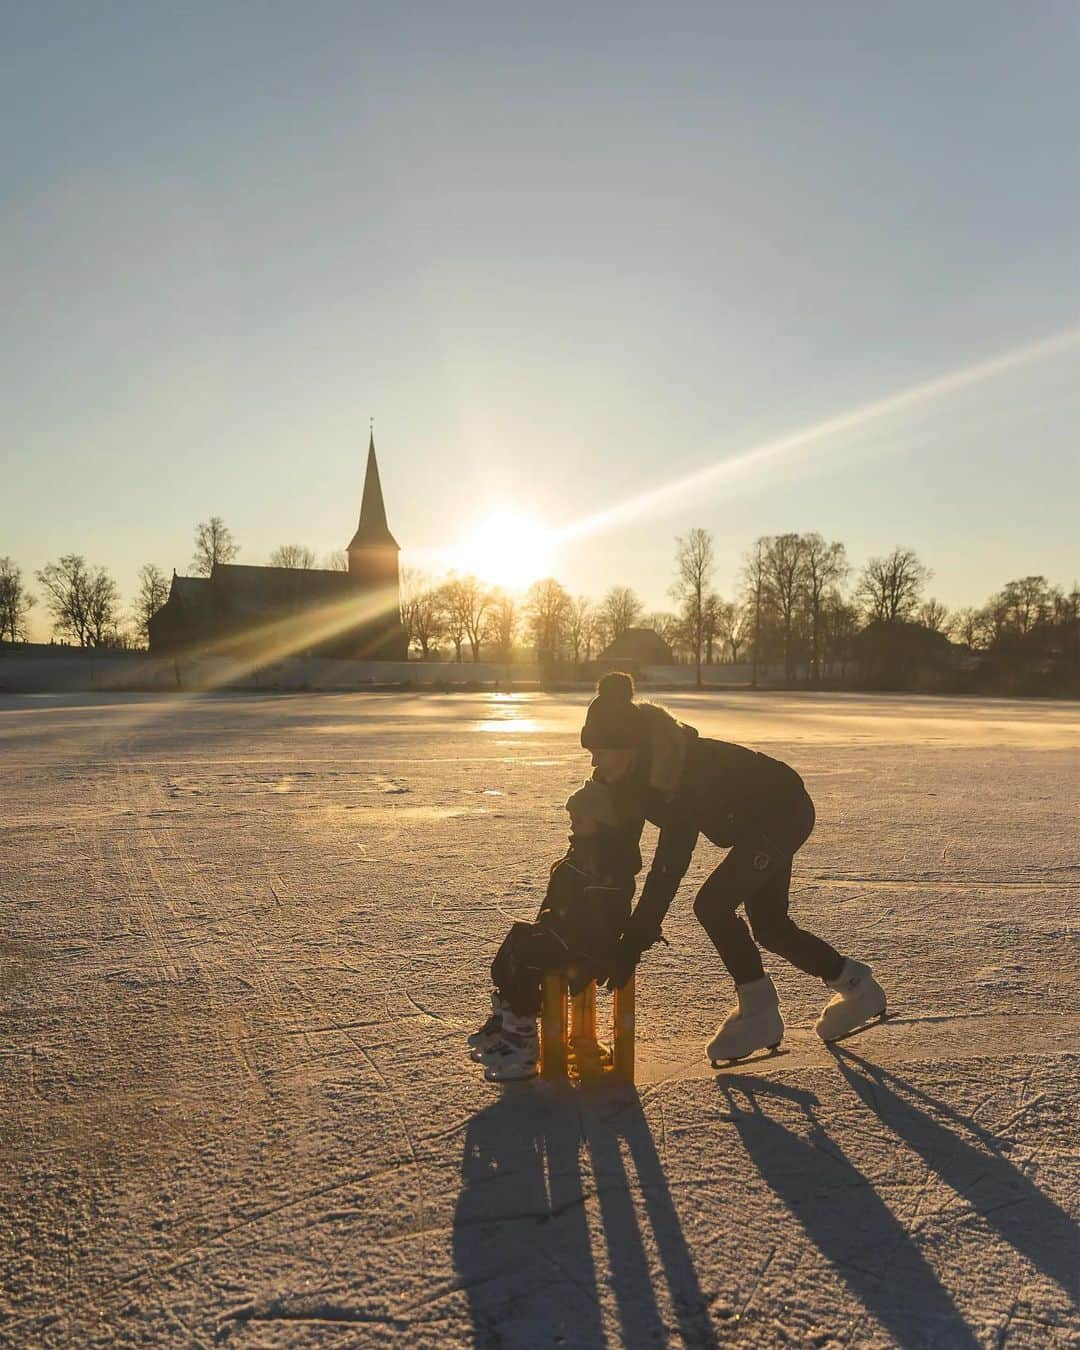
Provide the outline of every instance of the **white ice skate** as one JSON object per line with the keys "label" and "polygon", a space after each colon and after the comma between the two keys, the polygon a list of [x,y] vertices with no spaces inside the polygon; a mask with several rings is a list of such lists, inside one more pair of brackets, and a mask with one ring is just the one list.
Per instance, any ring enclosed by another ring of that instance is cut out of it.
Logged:
{"label": "white ice skate", "polygon": [[482,1059],[483,1052],[493,1046],[501,1038],[504,1015],[510,1011],[509,1005],[493,990],[491,996],[491,1014],[480,1028],[469,1035],[468,1040],[470,1058],[478,1062]]}
{"label": "white ice skate", "polygon": [[760,979],[737,986],[738,1006],[730,1012],[706,1048],[707,1055],[715,1068],[721,1061],[741,1059],[760,1049],[776,1049],[784,1035],[784,1023],[780,1012],[778,995],[770,977],[764,974]]}
{"label": "white ice skate", "polygon": [[484,1064],[486,1080],[493,1082],[503,1082],[531,1078],[537,1074],[539,1065],[539,1040],[535,1018],[517,1016],[507,1010],[503,1018],[503,1031],[498,1040],[483,1053],[480,1062]]}
{"label": "white ice skate", "polygon": [[815,1031],[826,1042],[842,1038],[873,1019],[884,1016],[886,1009],[886,994],[874,977],[870,966],[849,958],[845,960],[840,976],[826,984],[836,992],[824,1009],[815,1026]]}

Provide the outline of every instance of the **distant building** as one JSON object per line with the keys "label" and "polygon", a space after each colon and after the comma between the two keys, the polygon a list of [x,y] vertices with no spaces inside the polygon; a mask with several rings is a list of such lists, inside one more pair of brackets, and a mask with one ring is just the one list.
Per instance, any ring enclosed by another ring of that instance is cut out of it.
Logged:
{"label": "distant building", "polygon": [[216,563],[209,577],[173,576],[169,599],[149,620],[149,648],[154,655],[201,651],[273,659],[296,655],[315,655],[357,659],[402,661],[407,658],[408,638],[400,619],[399,547],[388,526],[372,434],[369,444],[365,481],[358,527],[348,547],[348,570],[306,569]]}
{"label": "distant building", "polygon": [[598,659],[607,668],[614,668],[619,661],[632,662],[639,666],[674,665],[674,655],[668,643],[652,628],[628,628],[601,653]]}

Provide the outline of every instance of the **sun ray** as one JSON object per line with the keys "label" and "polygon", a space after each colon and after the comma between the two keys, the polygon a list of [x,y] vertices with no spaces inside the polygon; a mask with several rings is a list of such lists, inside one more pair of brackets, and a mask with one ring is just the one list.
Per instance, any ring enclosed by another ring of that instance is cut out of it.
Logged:
{"label": "sun ray", "polygon": [[1052,336],[919,383],[742,452],[573,521],[554,532],[554,542],[563,543],[586,537],[653,513],[683,498],[696,497],[727,482],[734,483],[790,461],[793,453],[840,436],[868,424],[957,393],[1023,367],[1054,358],[1080,347],[1080,325]]}

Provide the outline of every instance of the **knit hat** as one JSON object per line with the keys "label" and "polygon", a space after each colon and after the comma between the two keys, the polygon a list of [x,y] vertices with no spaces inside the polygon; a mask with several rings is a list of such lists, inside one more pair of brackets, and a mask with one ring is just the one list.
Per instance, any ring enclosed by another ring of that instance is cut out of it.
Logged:
{"label": "knit hat", "polygon": [[646,737],[640,710],[634,702],[635,687],[632,676],[623,672],[610,672],[601,678],[597,686],[597,695],[589,706],[580,737],[582,748],[590,750],[638,748]]}

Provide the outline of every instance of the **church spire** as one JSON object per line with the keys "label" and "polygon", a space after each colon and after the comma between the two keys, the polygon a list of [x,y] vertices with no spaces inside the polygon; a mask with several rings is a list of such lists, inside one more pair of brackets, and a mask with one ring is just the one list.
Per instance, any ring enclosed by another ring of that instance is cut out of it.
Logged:
{"label": "church spire", "polygon": [[388,527],[377,461],[372,427],[370,435],[363,495],[358,527],[349,547],[350,554],[354,549],[383,548],[389,547],[397,550],[398,546]]}

